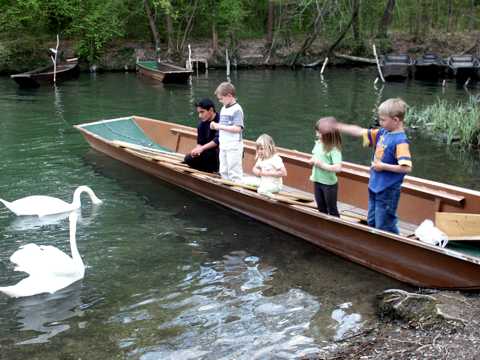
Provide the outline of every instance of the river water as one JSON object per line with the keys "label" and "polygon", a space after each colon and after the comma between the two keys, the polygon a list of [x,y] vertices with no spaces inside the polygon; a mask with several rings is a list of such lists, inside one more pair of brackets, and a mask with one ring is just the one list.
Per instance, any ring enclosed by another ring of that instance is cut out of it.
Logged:
{"label": "river water", "polygon": [[[77,232],[78,247],[87,267],[84,279],[54,294],[12,299],[0,294],[0,359],[101,359],[120,358],[145,359],[294,359],[335,347],[336,341],[365,329],[374,318],[375,293],[391,287],[407,288],[403,284],[337,257],[303,241],[148,176],[92,150],[71,125],[134,114],[195,126],[196,122],[193,103],[203,97],[212,97],[217,84],[226,79],[223,70],[193,77],[191,85],[164,85],[137,78],[133,73],[82,74],[79,80],[64,83],[56,88],[44,87],[34,90],[20,90],[8,77],[0,78],[0,132],[2,155],[0,166],[0,197],[8,201],[34,194],[50,195],[70,201],[75,187],[88,184],[105,203],[94,207],[85,197]],[[253,70],[233,72],[231,77],[246,115],[246,138],[254,139],[263,132],[271,133],[278,145],[310,152],[314,140],[313,123],[321,116],[330,115],[366,126],[374,123],[374,109],[383,99],[401,95],[410,105],[421,106],[434,103],[438,97],[454,102],[467,100],[468,92],[449,81],[444,89],[440,85],[415,82],[374,85],[375,72],[369,69],[328,69],[323,78],[317,70]],[[22,245],[29,243],[53,245],[68,253],[68,220],[60,218],[17,218],[2,206],[0,212],[0,286],[11,285],[25,277],[25,273],[15,272],[8,258]],[[478,189],[480,175],[478,154],[447,147],[418,129],[411,132],[414,175]],[[344,159],[367,165],[370,153],[352,139],[345,139]],[[475,84],[469,91],[475,95],[479,89]]]}

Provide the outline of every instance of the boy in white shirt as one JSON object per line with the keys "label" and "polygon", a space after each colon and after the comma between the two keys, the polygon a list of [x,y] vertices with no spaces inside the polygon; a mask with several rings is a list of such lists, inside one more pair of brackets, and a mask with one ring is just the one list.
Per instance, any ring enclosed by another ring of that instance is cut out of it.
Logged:
{"label": "boy in white shirt", "polygon": [[243,156],[243,142],[244,116],[242,108],[237,102],[235,88],[231,83],[223,82],[216,89],[215,94],[220,102],[223,106],[220,112],[220,118],[219,123],[211,122],[210,127],[214,130],[219,130],[219,172],[222,178],[236,182],[242,182],[243,174],[243,168],[242,164]]}

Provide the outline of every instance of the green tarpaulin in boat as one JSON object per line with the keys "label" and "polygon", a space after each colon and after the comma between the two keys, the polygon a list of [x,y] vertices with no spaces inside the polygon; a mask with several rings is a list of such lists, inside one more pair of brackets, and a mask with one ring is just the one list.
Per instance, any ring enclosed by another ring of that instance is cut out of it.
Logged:
{"label": "green tarpaulin in boat", "polygon": [[147,136],[141,128],[135,122],[132,117],[127,117],[125,118],[121,118],[110,121],[100,122],[84,125],[82,127],[87,130],[98,135],[103,138],[113,141],[118,140],[154,149],[171,152],[171,149],[160,146]]}
{"label": "green tarpaulin in boat", "polygon": [[138,64],[146,68],[154,70],[158,70],[158,65],[156,61],[139,61]]}

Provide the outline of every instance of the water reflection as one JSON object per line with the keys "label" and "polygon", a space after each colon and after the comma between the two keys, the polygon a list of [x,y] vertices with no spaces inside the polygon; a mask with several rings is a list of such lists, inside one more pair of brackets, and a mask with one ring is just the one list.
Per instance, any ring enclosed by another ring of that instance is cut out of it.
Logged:
{"label": "water reflection", "polygon": [[[313,338],[307,334],[312,319],[321,307],[320,302],[313,296],[299,289],[290,289],[288,292],[268,297],[263,293],[267,288],[277,269],[263,264],[259,258],[242,251],[236,251],[224,256],[222,261],[202,264],[198,269],[188,273],[178,287],[178,291],[156,301],[145,300],[126,309],[119,315],[115,316],[112,321],[125,323],[148,319],[152,316],[148,308],[154,304],[177,314],[173,319],[160,325],[159,329],[167,331],[181,328],[181,334],[173,338],[162,339],[157,345],[137,350],[142,354],[141,359],[251,359],[267,357],[286,357],[291,358],[308,355],[321,350]],[[122,346],[135,340],[130,337],[121,341]]]}
{"label": "water reflection", "polygon": [[[81,296],[82,287],[80,281],[74,284],[53,294],[45,294],[22,298],[15,300],[15,310],[20,327],[21,332],[33,331],[35,333],[41,333],[40,335],[34,334],[34,336],[16,343],[16,345],[36,344],[48,342],[50,338],[55,336],[70,329],[70,324],[64,320],[74,317],[82,316],[83,311],[79,309],[82,303]],[[32,336],[30,334],[25,337]]]}
{"label": "water reflection", "polygon": [[[59,225],[64,219],[68,218],[69,214],[67,211],[66,213],[54,214],[41,217],[35,216],[16,216],[10,223],[7,227],[6,230],[10,232],[15,231],[24,231],[34,229],[41,229],[39,228],[55,225]],[[82,226],[91,224],[94,219],[98,214],[99,210],[99,206],[93,206],[89,209],[85,210],[86,206],[82,206],[84,214],[83,216],[81,209],[76,210],[78,215],[77,223]]]}
{"label": "water reflection", "polygon": [[354,332],[356,332],[361,329],[365,322],[363,321],[361,315],[352,311],[352,303],[346,303],[339,305],[340,306],[331,313],[331,318],[336,322],[329,327],[334,330],[335,334],[333,339],[337,341],[345,337],[345,335]]}

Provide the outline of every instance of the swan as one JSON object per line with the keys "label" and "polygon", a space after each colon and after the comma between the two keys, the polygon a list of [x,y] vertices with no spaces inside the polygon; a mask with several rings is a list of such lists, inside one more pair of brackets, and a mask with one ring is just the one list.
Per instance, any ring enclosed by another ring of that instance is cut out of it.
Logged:
{"label": "swan", "polygon": [[70,213],[69,218],[71,257],[55,247],[46,245],[27,244],[21,247],[10,257],[10,261],[16,265],[15,271],[20,271],[28,273],[28,277],[11,286],[0,287],[0,291],[11,297],[22,297],[31,296],[43,293],[53,293],[83,278],[85,271],[85,267],[76,245],[76,223],[78,215],[75,211]]}
{"label": "swan", "polygon": [[86,192],[90,197],[93,204],[99,204],[103,202],[94,194],[92,189],[87,186],[79,186],[75,191],[73,197],[73,202],[70,204],[60,199],[48,196],[36,195],[23,198],[10,202],[0,199],[1,202],[10,210],[18,216],[27,215],[36,215],[39,217],[55,214],[70,212],[81,207],[81,202],[80,197],[81,193]]}

